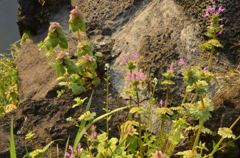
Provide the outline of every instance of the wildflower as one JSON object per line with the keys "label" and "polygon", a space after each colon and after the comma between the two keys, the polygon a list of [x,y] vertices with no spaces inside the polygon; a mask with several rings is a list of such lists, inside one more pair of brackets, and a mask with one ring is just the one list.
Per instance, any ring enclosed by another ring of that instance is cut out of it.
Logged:
{"label": "wildflower", "polygon": [[139,71],[138,74],[138,79],[139,81],[143,78],[145,77],[143,72]]}
{"label": "wildflower", "polygon": [[139,59],[139,55],[137,53],[133,52],[132,53],[132,60],[135,61],[138,57]]}
{"label": "wildflower", "polygon": [[105,68],[105,70],[109,70],[110,66],[109,63],[106,63],[105,66],[104,70]]}
{"label": "wildflower", "polygon": [[219,10],[216,10],[216,6],[214,5],[212,6],[208,6],[208,8],[206,12],[205,13],[204,17],[207,18],[212,18],[210,17],[214,15],[219,16],[219,14],[225,11],[224,7],[223,9],[221,5],[218,9]]}
{"label": "wildflower", "polygon": [[130,79],[130,81],[135,80],[136,80],[136,74],[134,73],[132,73],[132,75]]}
{"label": "wildflower", "polygon": [[172,72],[173,72],[173,65],[170,65],[170,67],[169,71]]}
{"label": "wildflower", "polygon": [[75,154],[71,154],[67,152],[66,151],[65,156],[68,156],[70,158],[75,158]]}
{"label": "wildflower", "polygon": [[207,67],[204,67],[203,69],[203,73],[208,72]]}
{"label": "wildflower", "polygon": [[[219,31],[216,36],[221,35],[223,31]],[[224,26],[224,24],[220,25],[220,28],[223,28]]]}
{"label": "wildflower", "polygon": [[82,134],[85,134],[89,139],[90,137],[91,141],[95,141],[96,136],[97,138],[98,133],[96,131],[96,126],[93,125],[91,129],[92,129],[91,134],[91,135],[86,132],[88,131],[84,131],[84,133]]}
{"label": "wildflower", "polygon": [[49,32],[50,31],[51,32],[55,32],[57,29],[62,28],[59,23],[55,22],[50,22]]}
{"label": "wildflower", "polygon": [[129,62],[128,61],[126,57],[127,56],[123,56],[122,58],[122,62],[125,63]]}
{"label": "wildflower", "polygon": [[131,81],[135,80],[136,78],[136,74],[134,73],[130,74],[130,72],[126,72],[126,78],[130,80]]}
{"label": "wildflower", "polygon": [[161,151],[156,151],[156,153],[152,154],[152,158],[165,158],[165,157],[164,153],[163,155]]}
{"label": "wildflower", "polygon": [[163,100],[160,100],[159,104],[160,102],[160,107],[163,107]]}
{"label": "wildflower", "polygon": [[69,12],[72,13],[68,16],[70,17],[69,22],[74,23],[76,19],[83,19],[83,16],[80,12],[80,11],[77,6],[72,10]]}
{"label": "wildflower", "polygon": [[184,59],[180,59],[178,64],[179,64],[184,66],[185,69],[186,65],[184,61]]}

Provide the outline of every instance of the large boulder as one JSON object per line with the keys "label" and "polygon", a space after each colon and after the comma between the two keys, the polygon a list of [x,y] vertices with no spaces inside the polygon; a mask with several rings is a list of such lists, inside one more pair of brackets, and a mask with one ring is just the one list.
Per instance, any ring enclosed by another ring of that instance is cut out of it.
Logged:
{"label": "large boulder", "polygon": [[[131,52],[137,52],[140,56],[138,63],[138,69],[144,72],[146,77],[142,86],[144,89],[140,97],[142,105],[147,108],[149,107],[149,101],[150,83],[154,77],[163,80],[162,74],[168,69],[170,65],[174,65],[174,72],[176,76],[174,79],[175,84],[170,91],[170,97],[173,101],[171,105],[178,106],[185,92],[185,86],[182,82],[182,77],[178,63],[179,58],[184,58],[187,65],[196,65],[201,61],[202,51],[198,46],[204,43],[208,39],[204,35],[208,22],[203,16],[204,12],[208,5],[213,5],[211,0],[203,1],[182,0],[184,1],[170,0],[117,0],[113,1],[101,0],[71,0],[71,6],[78,6],[84,15],[86,20],[86,34],[82,34],[84,40],[90,40],[96,51],[102,52],[104,56],[98,60],[99,66],[98,70],[101,76],[104,76],[104,63],[110,63],[111,70],[110,103],[110,108],[114,109],[128,104],[128,97],[122,92],[128,85],[124,79],[124,75],[127,71],[122,61],[122,56],[130,56]],[[73,142],[77,129],[64,120],[68,117],[78,118],[84,109],[80,108],[72,109],[73,100],[76,96],[72,95],[69,90],[60,98],[56,98],[57,94],[56,91],[64,87],[57,86],[56,73],[48,64],[52,59],[45,57],[46,51],[38,49],[37,44],[46,37],[46,27],[43,28],[38,21],[33,22],[29,16],[36,14],[36,11],[40,11],[41,7],[38,2],[28,1],[35,4],[31,12],[27,13],[25,18],[21,13],[18,19],[24,19],[24,26],[22,30],[30,29],[37,32],[44,32],[33,37],[24,44],[20,49],[19,56],[16,61],[19,71],[20,83],[22,87],[21,97],[23,102],[18,109],[6,115],[1,118],[0,138],[4,144],[1,148],[0,157],[9,157],[8,149],[9,143],[9,125],[11,114],[15,119],[15,124],[14,129],[19,157],[23,156],[25,151],[24,143],[24,135],[31,131],[36,134],[35,140],[38,144],[39,148],[45,145],[52,140],[66,138],[70,135],[70,144]],[[239,55],[239,38],[238,33],[240,29],[238,26],[239,20],[237,12],[240,10],[240,1],[236,1],[218,0],[214,3],[219,6],[221,5],[227,9],[221,16],[225,25],[225,29],[223,33],[219,38],[224,47],[223,49],[217,49],[213,59],[212,71],[218,73],[225,73],[228,68],[239,65],[240,60]],[[213,81],[207,96],[213,99],[216,106],[216,110],[213,114],[213,122],[210,121],[205,124],[216,132],[217,127],[229,127],[236,117],[240,115],[239,106],[239,87],[235,85],[232,89],[217,81]],[[68,31],[68,25],[69,3],[63,5],[61,8],[56,1],[46,2],[44,8],[48,8],[54,7],[49,4],[57,4],[55,9],[51,9],[53,12],[49,21],[57,21],[62,25],[69,41],[69,52],[73,58],[76,54],[77,35]],[[91,111],[97,112],[99,115],[105,113],[101,110],[105,105],[103,104],[105,96],[104,90],[105,86],[104,80],[100,85],[94,88],[94,96]],[[116,134],[118,130],[117,126],[129,118],[126,112],[116,114],[111,121],[112,135]],[[159,100],[165,98],[165,87],[158,85],[155,97]],[[154,114],[151,119],[155,126],[150,131],[156,134],[159,130],[160,125]],[[234,152],[237,154],[225,154],[225,158],[232,158],[239,157],[240,153]],[[80,95],[83,98],[91,95],[91,90],[86,89],[84,93]],[[100,121],[97,125],[100,129],[105,130],[105,121]],[[23,5],[23,1],[19,1],[21,10],[29,9],[27,5]],[[65,142],[59,142],[59,147],[63,151]],[[179,146],[178,150],[187,149],[189,144],[185,144],[184,148]],[[240,142],[236,142],[236,151],[239,151]],[[239,130],[235,128],[234,132],[239,133]],[[208,64],[204,61],[203,68]],[[26,145],[31,149],[30,142]],[[18,27],[22,27],[21,21]]]}

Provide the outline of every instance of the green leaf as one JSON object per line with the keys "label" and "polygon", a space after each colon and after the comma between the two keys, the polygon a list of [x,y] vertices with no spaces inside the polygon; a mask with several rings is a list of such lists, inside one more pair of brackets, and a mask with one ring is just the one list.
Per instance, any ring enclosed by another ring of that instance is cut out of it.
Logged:
{"label": "green leaf", "polygon": [[54,48],[58,45],[59,41],[59,39],[57,38],[49,38],[48,41],[49,42],[51,43],[51,47]]}
{"label": "green leaf", "polygon": [[66,91],[62,89],[63,90],[59,91],[57,89],[57,95],[58,93],[57,97],[59,97]]}
{"label": "green leaf", "polygon": [[65,70],[63,65],[61,64],[56,64],[57,74],[59,76],[63,76],[61,75],[65,74]]}
{"label": "green leaf", "polygon": [[92,82],[93,85],[97,85],[101,83],[101,81],[99,77],[95,77]]}
{"label": "green leaf", "polygon": [[83,120],[88,121],[93,120],[96,115],[96,113],[95,112],[91,113],[89,112],[91,111],[87,111],[82,115],[78,118],[78,119],[82,121]]}
{"label": "green leaf", "polygon": [[222,127],[224,128],[219,128],[218,133],[218,134],[222,136],[222,138],[231,138],[235,139],[236,137],[233,133],[231,129],[230,128]]}
{"label": "green leaf", "polygon": [[139,107],[133,107],[132,109],[131,107],[130,113],[146,113],[148,111],[142,107],[137,108]]}
{"label": "green leaf", "polygon": [[78,83],[73,83],[73,85],[71,87],[72,90],[74,95],[78,95],[82,93],[84,89],[85,88],[81,85],[76,84]]}
{"label": "green leaf", "polygon": [[74,101],[78,102],[71,107],[74,108],[78,106],[81,106],[87,98],[86,96],[84,99],[82,99],[78,97],[74,99]]}
{"label": "green leaf", "polygon": [[191,114],[194,120],[199,120],[204,121],[208,120],[211,116],[210,110],[211,111],[215,110],[214,109],[214,107],[212,101],[210,99],[204,98],[203,101],[204,102],[204,106],[203,106],[201,101],[198,102],[194,104],[193,105],[192,107],[187,110],[190,110],[190,114]]}
{"label": "green leaf", "polygon": [[104,55],[100,52],[96,52],[95,55],[97,57],[102,57]]}
{"label": "green leaf", "polygon": [[204,95],[207,91],[209,87],[207,82],[205,81],[198,81],[196,84],[196,93],[199,95]]}
{"label": "green leaf", "polygon": [[61,85],[66,86],[67,84],[67,82],[59,82],[58,85]]}
{"label": "green leaf", "polygon": [[80,22],[81,26],[80,24],[80,30],[83,32],[85,32],[85,24],[84,19],[81,19]]}
{"label": "green leaf", "polygon": [[64,59],[63,61],[66,67],[69,74],[75,74],[76,73],[78,68],[77,67],[74,62],[70,59]]}
{"label": "green leaf", "polygon": [[234,141],[232,140],[231,140],[227,142],[228,145],[232,147],[236,146],[235,145]]}
{"label": "green leaf", "polygon": [[217,39],[213,39],[208,41],[211,42],[213,46],[218,47],[223,47],[223,46]]}
{"label": "green leaf", "polygon": [[66,38],[60,38],[59,45],[62,49],[67,49],[68,47],[68,43]]}
{"label": "green leaf", "polygon": [[160,83],[163,85],[170,86],[170,85],[174,85],[175,83],[170,80],[166,80]]}
{"label": "green leaf", "polygon": [[13,124],[14,120],[12,116],[11,120],[10,133],[10,157],[13,158],[18,158],[16,156],[16,152],[14,138],[13,128]]}

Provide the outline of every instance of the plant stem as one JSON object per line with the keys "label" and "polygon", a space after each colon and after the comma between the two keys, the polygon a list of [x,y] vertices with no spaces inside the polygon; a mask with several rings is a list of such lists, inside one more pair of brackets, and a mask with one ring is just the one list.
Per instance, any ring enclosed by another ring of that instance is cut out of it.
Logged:
{"label": "plant stem", "polygon": [[[129,98],[130,99],[129,102],[130,106],[129,111],[129,116],[131,122],[133,120],[132,113],[130,113],[130,112],[132,108],[132,95],[130,95]],[[130,82],[130,92],[132,88],[132,85]],[[132,70],[130,70],[130,76],[132,76]]]}
{"label": "plant stem", "polygon": [[195,139],[195,140],[194,144],[192,148],[192,152],[196,151],[195,150],[195,146],[196,147],[199,141],[200,136],[202,128],[203,128],[204,121],[199,120],[199,127],[197,135]]}
{"label": "plant stem", "polygon": [[199,66],[201,67],[202,64],[206,55],[206,51],[204,51],[204,53],[200,62]]}
{"label": "plant stem", "polygon": [[166,100],[165,107],[167,107],[169,98],[169,86],[167,86],[166,93]]}
{"label": "plant stem", "polygon": [[212,48],[210,56],[208,63],[208,71],[210,71],[211,64],[212,60],[213,54],[215,50],[216,49]]}
{"label": "plant stem", "polygon": [[197,93],[195,93],[193,98],[192,99],[191,104],[194,102],[197,96]]}
{"label": "plant stem", "polygon": [[[109,100],[108,101],[109,93],[109,88],[108,75],[108,69],[107,72],[107,76],[106,85],[107,83],[106,91],[107,95],[106,93],[106,111],[108,114],[109,111],[108,110],[109,106],[108,108]],[[108,120],[108,116],[106,116],[106,126],[107,136],[109,133],[109,129]]]}
{"label": "plant stem", "polygon": [[[201,131],[203,127],[203,125],[205,121],[203,121],[199,120],[199,127],[197,135],[195,139],[194,146],[193,144],[192,152],[196,151],[195,150],[195,147],[198,145],[199,139],[201,132]],[[200,95],[200,98],[203,108],[205,107],[204,104],[203,97],[204,96]]]}
{"label": "plant stem", "polygon": [[[138,126],[139,130],[139,137],[141,141],[142,136],[141,132],[142,134],[141,123],[141,116],[139,112],[138,114],[138,118],[139,128]],[[140,145],[140,157],[142,158],[143,156],[143,147],[144,146]],[[138,93],[136,93],[137,98],[137,102],[138,108],[140,108],[140,104],[139,97]]]}
{"label": "plant stem", "polygon": [[189,93],[190,92],[186,92],[182,101],[181,106],[185,103],[187,96]]}
{"label": "plant stem", "polygon": [[162,150],[163,149],[164,135],[164,121],[166,120],[162,119],[161,124],[159,136],[159,150]]}

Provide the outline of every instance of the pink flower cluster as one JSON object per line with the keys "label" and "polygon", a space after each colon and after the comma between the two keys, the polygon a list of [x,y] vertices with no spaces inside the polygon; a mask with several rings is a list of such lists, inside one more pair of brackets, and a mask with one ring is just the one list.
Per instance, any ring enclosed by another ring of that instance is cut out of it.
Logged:
{"label": "pink flower cluster", "polygon": [[[133,52],[132,51],[132,55],[131,60],[133,61],[137,61],[135,60],[140,57],[139,56],[137,53]],[[123,64],[124,63],[128,63],[128,60],[126,56],[123,56],[122,59]]]}
{"label": "pink flower cluster", "polygon": [[227,9],[222,8],[222,6],[221,6],[217,9],[218,8],[214,5],[212,6],[208,6],[208,8],[206,12],[205,13],[204,17],[207,18],[205,17],[211,18],[211,16],[215,14],[216,16],[220,16],[218,15],[226,10]]}
{"label": "pink flower cluster", "polygon": [[[78,147],[79,148],[75,150],[75,152],[73,148],[70,144],[68,149],[72,150],[71,151],[71,153],[66,152],[65,155],[66,156],[70,158],[74,158],[77,156],[75,154],[78,154],[80,153],[81,149],[81,145],[79,142]],[[73,153],[74,153],[75,153],[74,155]]]}
{"label": "pink flower cluster", "polygon": [[91,132],[91,134],[88,134],[87,131],[84,131],[84,133],[87,137],[91,139],[91,141],[95,141],[96,136],[97,138],[98,133],[96,131],[96,126],[92,125]]}
{"label": "pink flower cluster", "polygon": [[130,72],[127,72],[126,74],[126,78],[130,80],[131,81],[136,80],[140,81],[145,77],[143,72],[139,71],[138,74],[132,73],[131,75]]}

